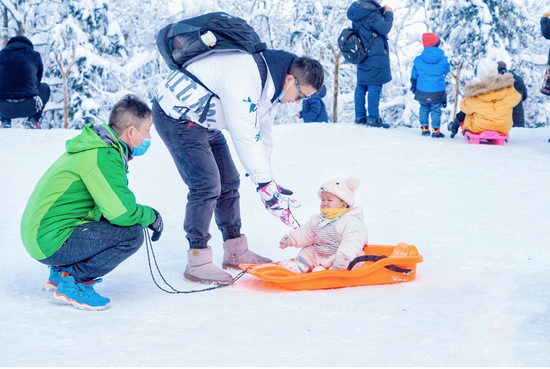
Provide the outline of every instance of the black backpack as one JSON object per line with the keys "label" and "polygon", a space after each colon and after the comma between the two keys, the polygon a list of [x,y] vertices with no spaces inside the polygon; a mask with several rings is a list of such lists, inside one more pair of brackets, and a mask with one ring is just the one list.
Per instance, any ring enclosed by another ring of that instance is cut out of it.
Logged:
{"label": "black backpack", "polygon": [[356,28],[347,28],[342,31],[338,38],[338,45],[346,61],[347,61],[353,64],[359,64],[366,60],[374,39],[379,35],[374,31],[366,49],[364,46],[359,36],[358,31],[361,28],[368,18],[376,13],[374,10],[370,14],[363,18]]}
{"label": "black backpack", "polygon": [[[200,80],[186,69],[189,64],[215,52],[241,52],[251,54],[256,62],[260,73],[263,90],[267,77],[267,67],[263,58],[260,53],[268,47],[262,42],[252,27],[245,20],[223,12],[214,12],[187,19],[167,25],[158,32],[156,40],[159,52],[171,70],[178,70],[212,93],[198,122],[203,123],[206,119],[211,99],[215,96]],[[216,43],[212,47],[204,43],[201,37],[209,31],[216,37]],[[174,53],[173,40],[178,35],[177,43],[178,47]]]}

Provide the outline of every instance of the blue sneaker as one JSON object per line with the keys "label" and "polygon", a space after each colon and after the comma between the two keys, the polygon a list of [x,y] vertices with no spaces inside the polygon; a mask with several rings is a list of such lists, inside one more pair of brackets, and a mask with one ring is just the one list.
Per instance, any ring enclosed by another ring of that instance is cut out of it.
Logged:
{"label": "blue sneaker", "polygon": [[59,283],[61,277],[60,273],[64,271],[71,273],[72,267],[67,267],[47,266],[50,270],[50,274],[48,279],[44,286],[44,290],[47,291],[51,291],[56,289]]}
{"label": "blue sneaker", "polygon": [[75,282],[75,279],[66,272],[61,272],[59,283],[56,290],[53,294],[54,299],[70,304],[79,309],[88,310],[101,310],[107,308],[110,304],[110,299],[101,296],[92,288],[95,284],[100,283],[103,279],[99,279],[82,283]]}

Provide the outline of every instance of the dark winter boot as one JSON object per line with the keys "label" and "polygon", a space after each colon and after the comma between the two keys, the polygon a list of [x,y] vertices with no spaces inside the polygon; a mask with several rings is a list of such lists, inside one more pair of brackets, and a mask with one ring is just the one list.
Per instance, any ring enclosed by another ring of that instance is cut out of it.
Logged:
{"label": "dark winter boot", "polygon": [[449,124],[448,129],[451,133],[450,137],[453,138],[454,138],[457,133],[460,126],[460,121],[456,118]]}
{"label": "dark winter boot", "polygon": [[428,136],[430,135],[429,126],[421,126],[422,134],[422,136]]}
{"label": "dark winter boot", "polygon": [[441,133],[439,128],[434,128],[432,131],[432,137],[435,138],[444,138],[445,136],[445,135]]}
{"label": "dark winter boot", "polygon": [[366,125],[367,123],[367,118],[365,117],[361,118],[356,118],[355,120],[355,124]]}
{"label": "dark winter boot", "polygon": [[238,238],[226,240],[223,245],[224,253],[224,258],[222,266],[223,269],[239,269],[239,263],[252,264],[260,264],[271,263],[272,260],[258,255],[248,249],[247,239],[245,235],[242,235]]}
{"label": "dark winter boot", "polygon": [[37,119],[33,117],[29,117],[24,123],[24,125],[26,128],[33,129],[39,129],[40,127],[40,123]]}
{"label": "dark winter boot", "polygon": [[390,125],[384,122],[382,118],[381,117],[377,117],[375,120],[367,121],[367,126],[372,127],[389,129],[390,127]]}
{"label": "dark winter boot", "polygon": [[7,119],[3,118],[1,120],[1,127],[4,128],[12,128],[11,123],[11,119]]}
{"label": "dark winter boot", "polygon": [[188,249],[188,262],[184,274],[184,278],[193,282],[206,283],[223,284],[232,280],[233,278],[230,274],[222,270],[212,263],[212,249],[209,247],[202,249]]}

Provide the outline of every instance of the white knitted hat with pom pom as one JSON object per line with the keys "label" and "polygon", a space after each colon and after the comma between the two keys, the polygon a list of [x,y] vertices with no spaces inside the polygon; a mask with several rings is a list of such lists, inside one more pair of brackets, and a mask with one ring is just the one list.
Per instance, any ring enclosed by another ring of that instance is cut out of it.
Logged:
{"label": "white knitted hat with pom pom", "polygon": [[488,58],[484,58],[479,61],[477,68],[477,75],[478,79],[483,80],[481,79],[486,79],[492,76],[496,76],[498,73],[498,63]]}
{"label": "white knitted hat with pom pom", "polygon": [[330,180],[321,186],[318,192],[319,197],[321,197],[321,193],[324,191],[328,192],[338,197],[345,202],[351,207],[354,205],[355,190],[359,187],[360,182],[358,178],[352,177],[347,178],[349,179],[336,178]]}

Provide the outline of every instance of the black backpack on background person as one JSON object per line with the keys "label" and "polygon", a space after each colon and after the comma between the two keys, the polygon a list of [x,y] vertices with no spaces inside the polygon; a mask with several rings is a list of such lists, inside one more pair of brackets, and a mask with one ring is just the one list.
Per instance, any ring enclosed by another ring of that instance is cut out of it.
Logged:
{"label": "black backpack on background person", "polygon": [[374,10],[370,14],[363,18],[356,28],[347,28],[342,31],[338,38],[338,45],[346,61],[347,61],[353,64],[359,64],[366,60],[374,39],[379,35],[375,32],[373,32],[366,49],[359,36],[358,31],[364,24],[368,18],[376,13]]}
{"label": "black backpack on background person", "polygon": [[[223,12],[213,12],[169,24],[161,29],[157,34],[156,41],[159,52],[171,70],[178,70],[186,75],[195,82],[208,90],[212,94],[208,100],[199,121],[202,124],[206,119],[212,97],[218,97],[195,76],[186,69],[189,64],[216,52],[240,52],[252,55],[258,67],[263,90],[267,79],[267,67],[263,58],[260,53],[266,49],[267,45],[261,41],[254,29],[244,20]],[[207,45],[204,40],[209,40]]]}

